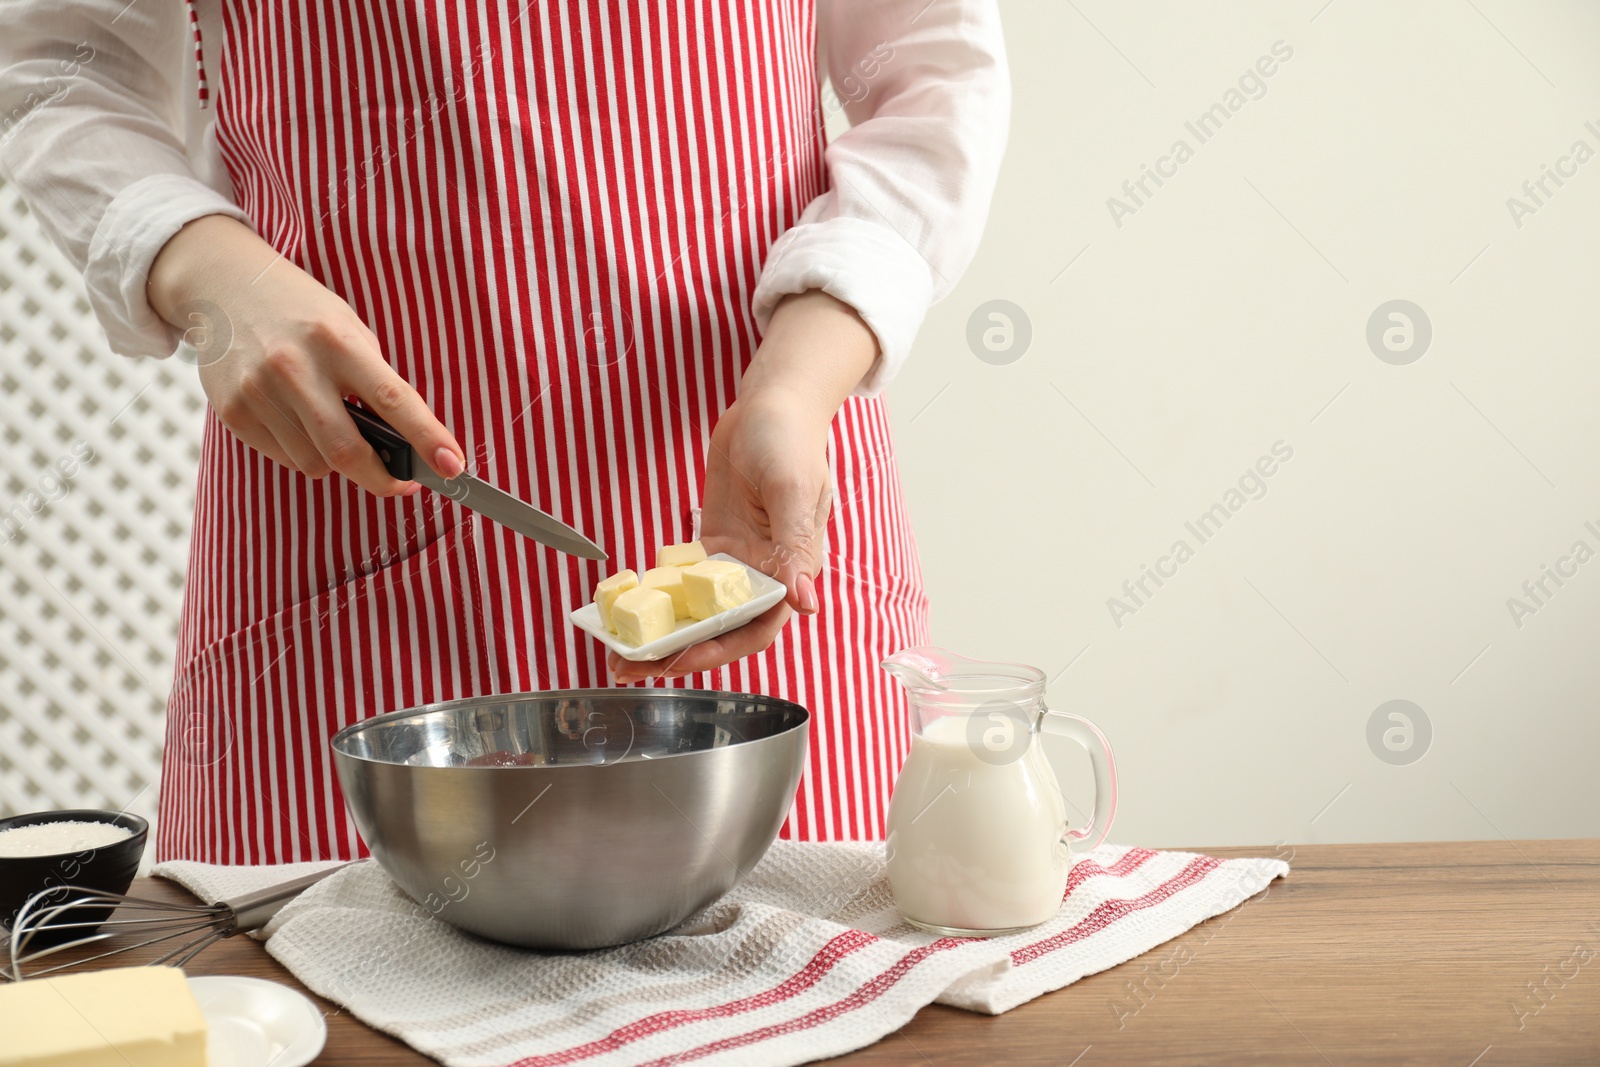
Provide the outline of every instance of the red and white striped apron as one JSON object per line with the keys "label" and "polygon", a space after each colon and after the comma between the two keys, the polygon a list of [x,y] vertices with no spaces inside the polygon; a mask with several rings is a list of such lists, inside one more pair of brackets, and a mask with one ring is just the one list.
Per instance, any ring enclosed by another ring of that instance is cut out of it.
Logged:
{"label": "red and white striped apron", "polygon": [[[474,516],[438,494],[379,500],[338,476],[314,482],[249,450],[208,413],[162,780],[158,857],[254,864],[364,855],[336,783],[327,741],[340,727],[384,711],[479,694],[608,684],[602,647],[565,620],[608,569],[647,562],[657,545],[689,537],[710,436],[758,342],[749,303],[767,249],[827,185],[810,0],[699,0],[635,4],[619,0],[223,0],[223,39],[205,41],[218,139],[240,203],[264,239],[348,301],[376,333],[389,360],[464,443],[473,472],[587,532],[614,557],[606,566],[555,552]],[[807,841],[881,837],[890,787],[909,744],[900,694],[876,664],[888,652],[926,640],[926,607],[881,400],[850,399],[831,428],[835,499],[818,615],[794,620],[767,653],[674,684],[782,695],[814,711],[811,757],[783,834]]]}

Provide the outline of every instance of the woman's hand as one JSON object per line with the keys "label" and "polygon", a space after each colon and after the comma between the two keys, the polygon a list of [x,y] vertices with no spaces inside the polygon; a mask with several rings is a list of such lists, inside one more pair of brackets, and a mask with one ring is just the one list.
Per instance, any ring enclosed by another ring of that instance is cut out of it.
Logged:
{"label": "woman's hand", "polygon": [[346,302],[284,258],[246,226],[226,216],[207,216],[189,223],[168,241],[152,265],[147,291],[152,307],[197,348],[201,384],[221,422],[245,443],[270,458],[315,479],[336,471],[379,496],[410,495],[421,486],[391,477],[343,407],[343,398],[352,394],[401,433],[442,477],[454,477],[464,469],[464,451],[419,395],[384,359],[376,338]]}
{"label": "woman's hand", "polygon": [[701,506],[701,541],[708,553],[727,553],[778,579],[788,588],[785,600],[748,624],[691,647],[662,663],[634,663],[609,652],[607,665],[618,682],[630,682],[652,677],[672,678],[721,666],[768,648],[794,611],[812,615],[818,606],[815,582],[827,556],[826,529],[831,506],[831,475],[826,454],[830,427],[841,403],[868,370],[876,354],[876,338],[851,308],[817,290],[788,297],[777,307],[765,337],[741,383],[739,397],[723,414],[712,433]]}
{"label": "woman's hand", "polygon": [[618,681],[632,681],[653,676],[676,677],[729,663],[769,647],[794,610],[813,614],[818,606],[814,582],[826,558],[825,532],[831,501],[830,475],[826,454],[828,426],[780,397],[742,396],[722,415],[711,438],[701,510],[701,542],[709,553],[725,552],[775,577],[789,589],[785,600],[745,625],[691,647],[662,663],[637,663],[609,654],[611,670]]}

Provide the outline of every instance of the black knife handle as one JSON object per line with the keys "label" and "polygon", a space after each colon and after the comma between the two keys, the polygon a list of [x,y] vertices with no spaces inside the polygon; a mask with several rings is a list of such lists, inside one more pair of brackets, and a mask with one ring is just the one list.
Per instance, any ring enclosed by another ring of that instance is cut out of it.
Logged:
{"label": "black knife handle", "polygon": [[348,400],[343,403],[362,436],[374,448],[390,475],[402,481],[412,481],[414,451],[404,437],[378,416]]}

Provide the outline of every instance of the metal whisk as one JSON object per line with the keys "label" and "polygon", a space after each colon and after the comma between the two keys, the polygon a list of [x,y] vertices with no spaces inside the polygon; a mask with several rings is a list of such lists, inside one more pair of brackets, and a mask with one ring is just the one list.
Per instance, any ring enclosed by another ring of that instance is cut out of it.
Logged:
{"label": "metal whisk", "polygon": [[[58,887],[33,895],[17,913],[11,932],[9,969],[0,969],[0,974],[18,981],[80,966],[147,947],[179,941],[149,964],[185,965],[208,946],[237,933],[262,928],[293,896],[348,865],[342,865],[210,905],[184,905],[70,886]],[[126,932],[143,939],[88,957],[24,972],[24,967],[59,952],[105,941]],[[74,930],[100,931],[29,950],[31,941],[53,940],[63,932]],[[116,918],[105,918],[115,908]]]}

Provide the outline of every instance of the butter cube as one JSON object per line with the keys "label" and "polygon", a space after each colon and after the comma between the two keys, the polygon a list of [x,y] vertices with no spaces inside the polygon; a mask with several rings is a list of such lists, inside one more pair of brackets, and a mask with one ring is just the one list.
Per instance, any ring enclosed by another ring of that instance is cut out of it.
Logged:
{"label": "butter cube", "polygon": [[616,633],[622,641],[636,646],[643,645],[672,633],[676,624],[672,596],[658,589],[638,587],[626,591],[616,598],[611,610]]}
{"label": "butter cube", "polygon": [[693,541],[684,544],[663,546],[658,549],[656,560],[657,567],[687,567],[707,559],[707,554],[700,542]]}
{"label": "butter cube", "polygon": [[683,582],[684,568],[672,566],[654,568],[645,572],[641,579],[641,585],[646,588],[659,589],[672,597],[675,619],[690,619],[688,604]]}
{"label": "butter cube", "polygon": [[697,620],[703,620],[752,600],[753,593],[748,573],[743,563],[721,560],[706,560],[688,567],[682,576],[690,615]]}
{"label": "butter cube", "polygon": [[602,624],[611,632],[616,633],[616,627],[612,619],[612,607],[618,597],[623,593],[639,586],[638,576],[632,569],[625,569],[603,580],[595,588],[594,601],[598,608]]}
{"label": "butter cube", "polygon": [[0,1067],[207,1067],[207,1023],[180,969],[162,966],[120,968],[0,984]]}

